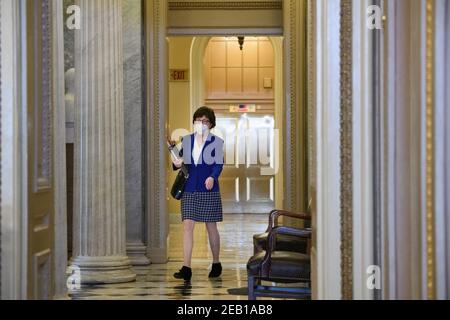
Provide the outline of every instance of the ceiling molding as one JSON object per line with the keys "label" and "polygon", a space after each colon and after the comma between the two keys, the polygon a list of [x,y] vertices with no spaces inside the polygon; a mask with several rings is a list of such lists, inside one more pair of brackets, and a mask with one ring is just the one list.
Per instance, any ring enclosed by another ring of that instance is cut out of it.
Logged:
{"label": "ceiling molding", "polygon": [[253,10],[257,9],[268,10],[266,9],[275,10],[273,9],[282,10],[282,1],[278,0],[279,1],[169,1],[169,10]]}

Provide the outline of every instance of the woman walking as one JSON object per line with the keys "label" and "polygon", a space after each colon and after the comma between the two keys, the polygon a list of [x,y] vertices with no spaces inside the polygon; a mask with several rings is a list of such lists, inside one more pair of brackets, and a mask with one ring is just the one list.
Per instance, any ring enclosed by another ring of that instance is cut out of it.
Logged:
{"label": "woman walking", "polygon": [[188,170],[189,175],[181,202],[181,206],[183,226],[183,254],[184,260],[183,267],[173,277],[190,281],[192,275],[191,260],[193,245],[193,234],[196,221],[205,223],[213,258],[212,268],[209,274],[210,279],[221,276],[222,268],[219,258],[220,246],[220,236],[217,227],[217,222],[223,221],[222,204],[218,180],[223,168],[224,159],[223,154],[224,141],[210,132],[216,125],[216,118],[213,110],[207,107],[201,107],[193,115],[194,133],[182,138],[182,147],[180,151],[181,160],[172,159],[174,170],[179,170],[184,162]]}

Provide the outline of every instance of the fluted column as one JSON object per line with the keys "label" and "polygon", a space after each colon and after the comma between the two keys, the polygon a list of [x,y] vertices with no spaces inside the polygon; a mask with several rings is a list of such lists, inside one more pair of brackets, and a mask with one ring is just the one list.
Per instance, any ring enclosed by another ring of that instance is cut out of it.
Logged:
{"label": "fluted column", "polygon": [[123,89],[122,16],[122,0],[78,0],[77,4],[81,7],[81,29],[75,33],[76,98],[75,103],[75,145],[73,254],[72,265],[80,268],[81,275],[81,283],[111,283],[133,281],[136,276],[132,270],[126,254],[124,183],[124,124]]}
{"label": "fluted column", "polygon": [[147,221],[144,196],[146,192],[145,177],[142,173],[146,171],[144,129],[145,113],[143,101],[145,97],[143,93],[144,77],[141,71],[144,66],[143,59],[142,44],[145,40],[142,30],[144,24],[143,15],[143,2],[134,0],[122,0],[123,12],[124,82],[124,102],[126,107],[125,120],[125,193],[127,228],[126,236],[127,242],[127,253],[133,265],[149,265],[150,261],[147,257]]}

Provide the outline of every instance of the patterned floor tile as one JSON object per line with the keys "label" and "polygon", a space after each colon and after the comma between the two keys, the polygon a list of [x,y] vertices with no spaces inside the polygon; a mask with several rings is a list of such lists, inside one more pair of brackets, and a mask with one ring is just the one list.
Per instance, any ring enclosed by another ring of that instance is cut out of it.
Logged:
{"label": "patterned floor tile", "polygon": [[219,230],[221,237],[221,260],[223,267],[223,274],[219,279],[209,280],[208,275],[212,261],[212,257],[209,247],[206,230],[204,224],[197,224],[195,229],[192,267],[193,271],[193,277],[190,285],[186,285],[181,281],[173,278],[173,273],[179,270],[182,265],[182,227],[181,223],[170,225],[169,248],[169,262],[165,264],[153,264],[147,267],[136,267],[135,270],[138,275],[136,282],[117,284],[106,284],[91,286],[84,286],[79,290],[70,291],[71,299],[88,300],[102,299],[107,300],[141,300],[145,299],[154,300],[174,299],[181,300],[187,299],[192,300],[247,300],[246,289],[247,283],[246,266],[247,260],[253,255],[253,247],[252,238],[254,234],[264,232],[267,226],[267,215],[245,214],[247,215],[225,215],[224,222],[219,224]]}

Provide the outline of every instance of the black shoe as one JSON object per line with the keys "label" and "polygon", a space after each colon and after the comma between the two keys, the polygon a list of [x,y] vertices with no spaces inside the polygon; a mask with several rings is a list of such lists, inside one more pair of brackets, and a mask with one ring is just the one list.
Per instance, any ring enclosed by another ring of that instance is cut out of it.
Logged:
{"label": "black shoe", "polygon": [[209,274],[209,278],[216,278],[220,276],[222,272],[222,267],[220,262],[218,263],[214,263],[212,264],[212,268]]}
{"label": "black shoe", "polygon": [[176,273],[175,272],[173,276],[178,279],[183,279],[186,281],[190,281],[192,276],[192,269],[189,267],[183,266],[182,269],[178,270],[180,271]]}

